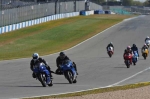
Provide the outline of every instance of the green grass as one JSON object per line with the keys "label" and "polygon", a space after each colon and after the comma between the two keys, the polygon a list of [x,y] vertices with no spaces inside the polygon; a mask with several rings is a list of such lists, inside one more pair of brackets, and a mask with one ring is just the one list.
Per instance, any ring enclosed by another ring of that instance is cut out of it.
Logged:
{"label": "green grass", "polygon": [[58,98],[73,97],[77,96],[81,96],[85,95],[94,94],[102,93],[115,91],[122,90],[133,89],[142,87],[147,86],[149,86],[150,84],[150,82],[141,82],[143,83],[131,84],[122,86],[118,86],[105,88],[100,88],[92,90],[85,91],[72,93],[64,94],[57,95],[47,96],[40,97],[30,98],[22,98],[25,99],[43,99]]}
{"label": "green grass", "polygon": [[71,47],[96,34],[115,24],[122,21],[123,19],[128,18],[133,16],[113,15],[92,15],[90,16],[81,16],[63,19],[52,21],[37,25],[11,32],[2,34],[0,36],[0,60],[4,60],[20,58],[31,57],[31,55],[35,52],[39,53],[41,55],[51,54],[52,53],[61,51]]}

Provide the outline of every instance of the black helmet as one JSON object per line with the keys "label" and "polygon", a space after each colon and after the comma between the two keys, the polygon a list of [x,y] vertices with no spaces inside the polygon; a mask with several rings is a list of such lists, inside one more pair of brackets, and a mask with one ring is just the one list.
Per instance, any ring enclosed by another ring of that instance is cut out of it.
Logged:
{"label": "black helmet", "polygon": [[135,43],[134,45],[133,43],[133,47],[136,47]]}
{"label": "black helmet", "polygon": [[64,52],[60,52],[59,56],[60,56],[61,59],[64,59],[66,55],[65,54]]}

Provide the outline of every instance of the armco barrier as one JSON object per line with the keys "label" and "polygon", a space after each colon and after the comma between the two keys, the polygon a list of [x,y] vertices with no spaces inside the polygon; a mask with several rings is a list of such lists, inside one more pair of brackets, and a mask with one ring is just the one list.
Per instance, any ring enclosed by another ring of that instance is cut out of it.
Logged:
{"label": "armco barrier", "polygon": [[[70,13],[58,14],[45,17],[37,19],[27,21],[19,23],[6,26],[2,27],[0,27],[0,34],[12,31],[26,27],[38,24],[46,22],[53,20],[55,20],[63,18],[71,17],[75,16],[79,16],[80,13],[78,12],[74,12]],[[94,14],[94,10],[90,11],[85,11],[85,15],[93,15]]]}
{"label": "armco barrier", "polygon": [[74,12],[70,13],[58,14],[45,17],[37,19],[31,20],[24,22],[19,23],[6,26],[2,27],[0,27],[0,34],[3,33],[9,32],[12,31],[26,27],[38,24],[49,21],[53,20],[57,20],[58,19],[70,17],[75,16],[79,16],[79,12]]}
{"label": "armco barrier", "polygon": [[105,14],[111,14],[111,11],[107,11],[106,9]]}
{"label": "armco barrier", "polygon": [[80,15],[86,15],[86,11],[82,10],[81,12],[80,10]]}
{"label": "armco barrier", "polygon": [[82,10],[81,12],[80,10],[80,15],[93,15],[94,14],[94,10],[88,11],[86,11]]}
{"label": "armco barrier", "polygon": [[94,14],[104,14],[104,11],[102,10],[96,10],[95,9]]}

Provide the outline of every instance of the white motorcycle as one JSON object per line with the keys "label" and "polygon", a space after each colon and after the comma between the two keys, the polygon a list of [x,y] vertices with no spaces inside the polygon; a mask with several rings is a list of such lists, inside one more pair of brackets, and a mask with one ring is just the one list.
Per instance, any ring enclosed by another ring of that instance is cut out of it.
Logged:
{"label": "white motorcycle", "polygon": [[145,42],[149,49],[150,44],[150,40],[146,40],[146,42]]}

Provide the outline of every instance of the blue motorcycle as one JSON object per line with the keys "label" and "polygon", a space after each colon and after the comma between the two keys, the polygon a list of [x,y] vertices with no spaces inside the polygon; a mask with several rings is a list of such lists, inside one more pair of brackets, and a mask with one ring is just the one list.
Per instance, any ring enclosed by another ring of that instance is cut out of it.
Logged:
{"label": "blue motorcycle", "polygon": [[133,54],[134,54],[132,58],[132,61],[135,66],[138,60],[138,55],[137,51],[134,51]]}
{"label": "blue motorcycle", "polygon": [[73,62],[70,60],[68,60],[64,62],[60,67],[61,67],[61,71],[62,73],[69,82],[70,84],[75,83],[77,82],[76,78],[77,80],[77,74],[75,68],[73,66]]}
{"label": "blue motorcycle", "polygon": [[50,77],[50,73],[47,69],[44,63],[38,63],[38,64],[34,66],[33,71],[36,75],[36,79],[38,79],[41,83],[43,87],[46,87],[48,84],[48,86],[52,86],[53,85],[52,80]]}

